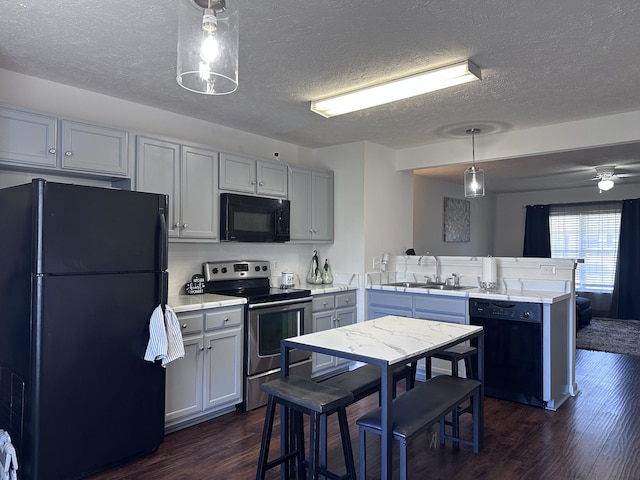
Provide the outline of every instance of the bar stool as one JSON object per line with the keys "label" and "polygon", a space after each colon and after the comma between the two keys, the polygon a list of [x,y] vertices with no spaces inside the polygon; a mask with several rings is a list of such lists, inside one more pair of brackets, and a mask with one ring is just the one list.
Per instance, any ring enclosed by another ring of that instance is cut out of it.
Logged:
{"label": "bar stool", "polygon": [[[473,355],[477,354],[477,347],[462,345],[455,345],[442,352],[434,355],[433,358],[449,361],[451,362],[451,376],[455,377],[459,377],[459,362],[463,359],[465,366],[466,374],[466,378],[475,380],[476,378],[471,360]],[[451,412],[452,416],[451,421],[445,421],[441,428],[441,443],[444,444],[443,435],[443,426],[447,425],[452,427],[452,435],[455,439],[459,437],[459,416],[465,413],[473,413],[473,403],[471,402],[465,407],[459,406]],[[427,357],[426,366],[426,377],[431,379],[431,360]],[[454,447],[459,447],[458,442],[454,440]]]}
{"label": "bar stool", "polygon": [[[258,480],[264,480],[266,471],[276,466],[284,463],[286,469],[291,460],[296,459],[298,480],[307,478],[305,468],[309,469],[312,480],[317,480],[320,475],[333,480],[356,480],[356,473],[345,407],[353,402],[353,393],[322,385],[301,377],[290,376],[262,384],[262,388],[268,395],[268,400],[256,478]],[[339,423],[346,469],[346,475],[340,476],[327,470],[326,465],[321,465],[319,447],[327,441],[321,436],[321,421],[333,413],[337,413]],[[290,442],[290,450],[272,461],[268,459],[275,409],[278,404],[288,408],[291,414],[292,438]],[[310,433],[309,460],[305,461],[303,414],[310,415]]]}

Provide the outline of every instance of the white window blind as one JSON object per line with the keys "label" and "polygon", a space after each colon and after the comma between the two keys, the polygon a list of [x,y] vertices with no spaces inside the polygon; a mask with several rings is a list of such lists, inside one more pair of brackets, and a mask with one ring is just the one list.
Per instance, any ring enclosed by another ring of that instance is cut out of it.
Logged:
{"label": "white window blind", "polygon": [[622,204],[618,203],[550,206],[551,253],[553,258],[584,258],[584,263],[578,265],[576,272],[576,290],[609,293],[613,291],[615,276]]}

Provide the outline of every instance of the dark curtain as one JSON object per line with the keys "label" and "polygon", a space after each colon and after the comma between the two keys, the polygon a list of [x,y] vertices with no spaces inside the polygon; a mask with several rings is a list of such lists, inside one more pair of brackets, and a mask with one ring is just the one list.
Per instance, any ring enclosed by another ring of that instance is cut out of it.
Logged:
{"label": "dark curtain", "polygon": [[612,300],[611,315],[615,318],[640,320],[640,209],[640,199],[623,200],[622,206],[619,243],[615,282]]}
{"label": "dark curtain", "polygon": [[525,229],[523,253],[523,257],[538,257],[551,258],[551,246],[549,220],[550,205],[534,205],[526,207]]}

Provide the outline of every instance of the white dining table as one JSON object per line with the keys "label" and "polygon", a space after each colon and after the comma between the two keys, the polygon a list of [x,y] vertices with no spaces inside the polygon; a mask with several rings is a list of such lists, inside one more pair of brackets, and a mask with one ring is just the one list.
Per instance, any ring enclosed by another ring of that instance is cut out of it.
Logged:
{"label": "white dining table", "polygon": [[[477,337],[478,357],[478,380],[483,381],[484,375],[484,339],[482,327],[478,326],[396,316],[387,316],[350,325],[289,338],[281,341],[281,377],[288,377],[289,355],[290,349],[298,349],[325,354],[379,366],[381,370],[381,394],[382,422],[381,455],[381,479],[392,479],[392,425],[393,373],[394,367],[434,355],[455,345]],[[287,422],[281,422],[281,449],[286,450],[287,427]],[[482,386],[480,412],[473,413],[483,419],[483,388]],[[288,478],[289,468],[282,468],[282,478]],[[481,419],[480,424],[480,442],[483,437],[483,423]]]}

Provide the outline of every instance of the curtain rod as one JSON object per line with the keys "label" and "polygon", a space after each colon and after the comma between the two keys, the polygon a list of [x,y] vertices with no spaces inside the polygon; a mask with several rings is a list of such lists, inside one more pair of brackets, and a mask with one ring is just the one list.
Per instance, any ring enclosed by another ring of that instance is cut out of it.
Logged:
{"label": "curtain rod", "polygon": [[[525,207],[545,207],[568,206],[577,206],[598,205],[621,204],[625,200],[609,200],[607,201],[592,201],[586,202],[564,203],[544,204],[526,205]],[[639,200],[637,199],[625,199],[628,200]]]}

